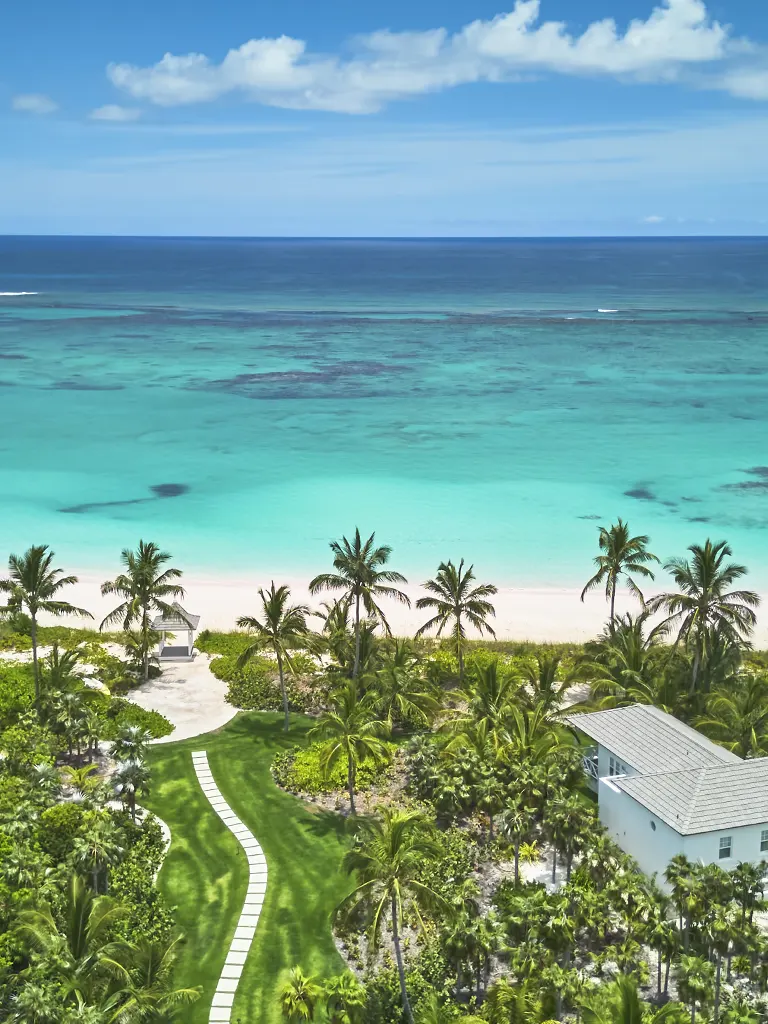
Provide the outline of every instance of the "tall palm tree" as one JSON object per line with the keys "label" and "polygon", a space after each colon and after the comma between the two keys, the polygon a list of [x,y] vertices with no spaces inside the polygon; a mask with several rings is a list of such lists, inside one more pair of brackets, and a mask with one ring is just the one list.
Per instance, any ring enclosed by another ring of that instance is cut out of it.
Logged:
{"label": "tall palm tree", "polygon": [[42,715],[40,678],[37,637],[38,615],[42,612],[56,617],[73,616],[92,618],[89,612],[60,599],[59,595],[64,588],[76,584],[79,579],[75,576],[63,576],[63,570],[52,567],[55,555],[46,545],[33,545],[21,556],[10,554],[8,562],[8,578],[0,580],[0,591],[8,595],[7,605],[1,610],[14,612],[26,610],[31,620],[31,632],[36,709],[39,721]]}
{"label": "tall palm tree", "polygon": [[751,674],[743,678],[737,678],[730,686],[719,688],[710,694],[706,706],[706,712],[696,720],[696,726],[717,742],[728,748],[742,758],[768,756],[768,675]]}
{"label": "tall palm tree", "polygon": [[445,731],[457,735],[465,734],[473,729],[497,750],[509,741],[509,729],[518,701],[520,682],[516,675],[504,668],[496,659],[486,664],[472,663],[470,673],[465,680],[462,691],[466,699],[465,705],[450,716],[443,727]]}
{"label": "tall palm tree", "polygon": [[600,527],[598,544],[601,552],[594,560],[597,571],[587,582],[581,594],[582,603],[588,592],[604,585],[606,598],[610,604],[610,625],[614,625],[616,593],[619,581],[622,576],[629,590],[644,604],[644,597],[633,576],[654,580],[654,572],[648,568],[648,563],[661,561],[656,555],[647,550],[650,538],[646,535],[630,536],[629,524],[620,519],[608,528]]}
{"label": "tall palm tree", "polygon": [[289,979],[283,987],[280,996],[281,1011],[284,1018],[293,1024],[303,1021],[311,1021],[315,1019],[315,1012],[322,996],[322,987],[314,977],[305,975],[300,967],[296,966],[290,970]]}
{"label": "tall palm tree", "polygon": [[308,607],[302,605],[290,606],[288,602],[290,597],[290,588],[285,585],[276,588],[273,580],[268,591],[259,590],[262,607],[262,619],[243,615],[237,621],[237,625],[254,633],[256,638],[240,655],[237,664],[241,669],[259,652],[269,648],[275,656],[277,661],[284,713],[284,730],[289,730],[289,705],[285,679],[285,666],[293,672],[292,651],[310,646],[310,632],[306,619],[310,613]]}
{"label": "tall palm tree", "polygon": [[417,599],[416,608],[434,610],[436,614],[419,628],[415,636],[420,636],[436,628],[438,637],[451,624],[456,647],[460,683],[464,677],[464,648],[466,640],[465,620],[481,634],[486,633],[495,638],[496,634],[488,622],[489,618],[495,616],[495,609],[488,599],[497,593],[497,588],[489,583],[473,586],[475,579],[473,564],[465,570],[462,558],[457,568],[452,561],[440,563],[435,578],[426,581],[423,586],[432,596]]}
{"label": "tall palm tree", "polygon": [[351,543],[346,537],[330,543],[333,556],[334,573],[320,574],[311,581],[309,587],[310,593],[315,594],[325,591],[341,591],[343,601],[354,607],[355,654],[352,677],[357,679],[360,662],[360,633],[361,607],[367,614],[380,620],[387,633],[391,633],[387,620],[376,599],[389,596],[410,608],[410,598],[391,584],[407,584],[406,578],[397,572],[383,568],[389,560],[392,548],[385,545],[376,546],[374,532],[364,542],[357,527]]}
{"label": "tall palm tree", "polygon": [[100,624],[100,630],[109,625],[120,623],[126,632],[139,622],[140,647],[143,663],[143,676],[145,683],[149,677],[149,658],[152,642],[151,615],[156,612],[166,615],[172,614],[172,600],[184,598],[185,591],[177,582],[183,575],[182,571],[172,567],[163,568],[172,559],[170,553],[162,551],[155,543],[140,540],[137,550],[123,549],[120,558],[126,570],[113,580],[102,583],[101,592],[103,596],[116,595],[123,600]]}
{"label": "tall palm tree", "polygon": [[713,644],[715,636],[719,635],[736,644],[744,644],[756,623],[755,609],[759,604],[759,596],[753,591],[730,589],[748,572],[744,565],[726,561],[733,553],[726,541],[714,543],[708,538],[704,545],[690,545],[691,559],[675,558],[663,566],[672,576],[679,590],[655,596],[647,605],[651,613],[663,610],[668,614],[658,628],[663,633],[677,632],[676,642],[693,646],[691,692],[695,692],[701,667]]}
{"label": "tall palm tree", "polygon": [[354,797],[357,769],[361,761],[368,757],[375,761],[383,761],[386,754],[384,739],[389,733],[389,723],[380,719],[375,706],[375,695],[370,693],[360,696],[356,680],[350,680],[331,696],[329,709],[322,716],[310,732],[311,737],[325,743],[321,756],[321,767],[327,775],[340,760],[346,760],[347,770],[347,787],[350,803],[350,811],[354,815],[356,810]]}
{"label": "tall palm tree", "polygon": [[371,927],[370,936],[373,947],[378,945],[383,924],[389,919],[398,972],[403,1010],[409,1024],[415,1023],[407,991],[401,941],[401,928],[405,912],[423,930],[422,910],[449,909],[443,898],[419,879],[424,862],[439,857],[440,849],[432,827],[418,812],[384,808],[381,818],[364,819],[360,822],[357,844],[344,856],[343,865],[347,873],[356,875],[357,885],[337,909],[337,914],[348,914],[365,909],[370,915]]}

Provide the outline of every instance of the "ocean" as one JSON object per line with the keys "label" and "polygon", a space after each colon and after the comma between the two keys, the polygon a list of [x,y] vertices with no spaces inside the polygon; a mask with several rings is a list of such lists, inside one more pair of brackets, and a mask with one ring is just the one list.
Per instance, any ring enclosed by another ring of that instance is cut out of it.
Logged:
{"label": "ocean", "polygon": [[150,538],[171,551],[178,566],[212,574],[309,576],[328,567],[328,541],[358,527],[394,547],[392,564],[417,582],[446,558],[474,560],[479,577],[509,586],[577,586],[590,575],[599,524],[624,517],[664,560],[709,537],[729,540],[756,587],[768,589],[768,239],[523,240],[321,240],[20,238],[0,237],[0,536],[6,552],[48,542],[69,571],[116,569],[119,550]]}

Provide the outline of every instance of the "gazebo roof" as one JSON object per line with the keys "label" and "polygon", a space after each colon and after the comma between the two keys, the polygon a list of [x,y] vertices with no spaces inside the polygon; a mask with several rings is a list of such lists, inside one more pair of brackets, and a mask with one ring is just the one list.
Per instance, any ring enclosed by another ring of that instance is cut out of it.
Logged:
{"label": "gazebo roof", "polygon": [[173,631],[176,629],[189,629],[196,630],[199,624],[200,616],[188,613],[177,601],[172,604],[172,612],[165,615],[161,614],[156,617],[151,624],[151,628],[156,631]]}

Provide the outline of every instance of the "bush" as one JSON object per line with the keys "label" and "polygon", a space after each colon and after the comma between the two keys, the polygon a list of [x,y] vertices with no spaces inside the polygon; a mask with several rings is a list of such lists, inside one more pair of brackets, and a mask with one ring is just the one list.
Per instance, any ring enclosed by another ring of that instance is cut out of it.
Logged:
{"label": "bush", "polygon": [[[301,792],[313,795],[336,792],[347,788],[347,764],[343,758],[338,761],[326,778],[321,767],[321,756],[324,744],[316,743],[304,748],[296,747],[292,750],[276,755],[271,767],[273,778],[283,788],[293,792]],[[373,784],[384,776],[391,767],[393,754],[397,747],[395,743],[387,743],[387,757],[385,761],[376,763],[368,757],[358,765],[356,780],[356,790],[368,790]]]}
{"label": "bush", "polygon": [[124,860],[110,872],[110,895],[128,907],[129,914],[118,926],[118,934],[129,941],[144,939],[150,941],[165,941],[170,936],[173,926],[173,912],[163,896],[154,886],[154,877],[160,865],[164,846],[160,824],[151,814],[139,829],[129,821],[125,822],[128,849]]}
{"label": "bush", "polygon": [[[217,678],[229,683],[226,701],[234,706],[246,710],[269,711],[282,711],[282,699],[275,661],[261,657],[255,657],[243,668],[237,668],[237,656],[231,655],[213,659],[210,665],[211,671]],[[286,676],[286,684],[290,710],[303,712],[308,709],[309,702],[308,695],[297,688],[293,676]]]}
{"label": "bush", "polygon": [[12,772],[22,772],[39,764],[54,764],[56,755],[61,745],[59,739],[47,728],[35,725],[13,725],[0,733],[0,749],[5,755],[7,764]]}
{"label": "bush", "polygon": [[242,631],[216,632],[205,629],[199,633],[194,646],[201,652],[237,658],[252,641],[253,637]]}
{"label": "bush", "polygon": [[80,833],[83,825],[84,813],[79,805],[72,803],[60,803],[47,808],[40,816],[38,828],[38,842],[42,850],[50,855],[54,861],[59,862],[67,860],[73,851],[76,838]]}
{"label": "bush", "polygon": [[11,725],[17,721],[19,717],[33,708],[34,704],[34,679],[31,665],[6,663],[0,665],[0,730]]}
{"label": "bush", "polygon": [[101,731],[101,738],[107,740],[115,740],[122,729],[128,726],[138,726],[150,733],[151,737],[155,739],[170,735],[174,727],[170,721],[157,711],[145,709],[123,698],[112,698],[109,703],[104,716],[104,725]]}

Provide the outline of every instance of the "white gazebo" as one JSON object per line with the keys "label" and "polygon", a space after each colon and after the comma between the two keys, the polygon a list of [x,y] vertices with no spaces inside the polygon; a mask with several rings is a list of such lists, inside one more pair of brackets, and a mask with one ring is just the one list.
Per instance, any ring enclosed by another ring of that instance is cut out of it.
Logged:
{"label": "white gazebo", "polygon": [[[200,616],[188,613],[179,603],[173,602],[170,613],[158,615],[153,621],[151,628],[162,635],[158,645],[158,656],[161,661],[189,661],[193,659],[194,641],[194,634],[199,624]],[[187,645],[166,645],[166,633],[176,634],[183,631],[187,631]]]}

